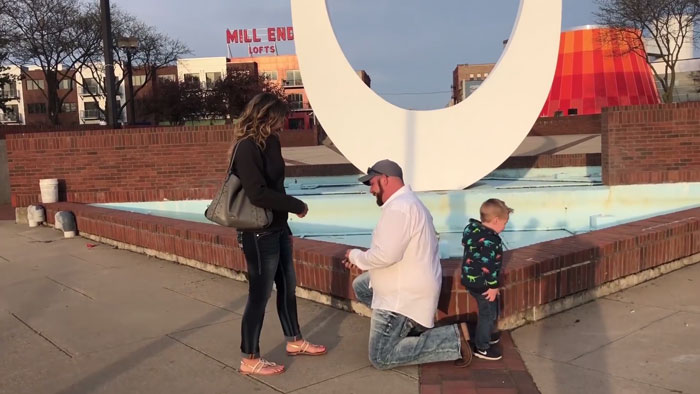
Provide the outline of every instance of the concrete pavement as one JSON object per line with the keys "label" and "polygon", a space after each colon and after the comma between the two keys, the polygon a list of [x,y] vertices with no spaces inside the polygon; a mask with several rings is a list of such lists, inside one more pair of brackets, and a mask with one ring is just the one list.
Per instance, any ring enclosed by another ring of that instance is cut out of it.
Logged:
{"label": "concrete pavement", "polygon": [[612,394],[623,393],[700,393],[700,269],[699,263],[629,289],[603,298],[541,321],[513,331],[512,336],[530,373],[542,393],[565,393],[569,394],[588,393]]}
{"label": "concrete pavement", "polygon": [[269,303],[261,344],[264,357],[287,365],[288,371],[278,377],[254,378],[238,375],[240,322],[247,295],[246,284],[176,264],[117,249],[81,238],[64,239],[61,232],[42,227],[32,229],[3,220],[0,227],[0,393],[292,393],[357,393],[364,387],[382,387],[381,393],[418,393],[417,366],[382,372],[371,367],[367,358],[369,319],[304,300],[299,300],[300,323],[306,338],[329,346],[329,354],[322,357],[287,357],[284,350],[284,340],[273,302]]}
{"label": "concrete pavement", "polygon": [[[369,319],[299,299],[300,324],[307,338],[329,346],[328,356],[287,358],[274,302],[269,302],[261,345],[264,357],[286,364],[289,370],[282,375],[262,378],[238,375],[240,322],[247,295],[246,284],[187,267],[103,245],[82,238],[64,239],[62,233],[46,227],[32,228],[9,221],[0,221],[0,393],[324,393],[419,393],[418,368],[409,367],[388,371],[375,371],[366,359]],[[697,376],[700,366],[700,265],[695,265],[514,331],[511,335],[541,393],[700,393]]]}

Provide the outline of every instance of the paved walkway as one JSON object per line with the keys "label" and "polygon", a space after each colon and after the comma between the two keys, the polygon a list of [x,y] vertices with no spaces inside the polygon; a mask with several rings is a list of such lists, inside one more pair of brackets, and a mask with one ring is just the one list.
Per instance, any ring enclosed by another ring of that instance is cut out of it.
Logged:
{"label": "paved walkway", "polygon": [[[528,136],[511,156],[526,156],[572,154],[601,153],[601,138],[599,134],[581,134],[577,135],[535,136]],[[315,165],[326,164],[345,164],[349,163],[346,158],[334,150],[324,145],[319,146],[297,147],[289,147],[283,148],[283,155],[287,164],[292,166],[296,165],[311,164]]]}
{"label": "paved walkway", "polygon": [[[287,358],[273,301],[269,305],[261,345],[264,356],[289,366],[284,375],[264,378],[245,377],[237,373],[240,318],[248,294],[245,284],[183,266],[117,249],[81,238],[63,239],[61,233],[46,227],[33,228],[0,220],[0,393],[330,393],[419,393],[419,368],[409,367],[380,372],[368,365],[367,352],[369,321],[365,318],[299,299],[301,326],[308,339],[328,345],[330,354],[319,358]],[[449,369],[444,363],[422,368],[423,393],[527,393],[535,390],[516,356],[520,354],[541,393],[700,393],[697,376],[700,366],[700,265],[696,265],[512,332],[517,349],[504,338],[505,358],[501,363],[489,363],[479,360],[466,370]]]}
{"label": "paved walkway", "polygon": [[568,394],[589,393],[603,394],[700,393],[700,263],[634,287],[516,330],[511,333],[528,369],[542,393],[564,393]]}
{"label": "paved walkway", "polygon": [[379,371],[370,366],[367,356],[369,319],[304,300],[299,300],[300,325],[307,339],[328,345],[330,353],[322,357],[286,357],[281,328],[273,302],[269,302],[261,345],[264,358],[287,364],[288,371],[279,376],[260,378],[245,377],[236,372],[239,364],[240,321],[247,297],[247,285],[188,267],[117,249],[82,238],[64,239],[62,233],[46,227],[33,228],[0,220],[0,393],[14,394],[27,393],[297,393],[418,393],[418,367],[409,367],[388,371]]}

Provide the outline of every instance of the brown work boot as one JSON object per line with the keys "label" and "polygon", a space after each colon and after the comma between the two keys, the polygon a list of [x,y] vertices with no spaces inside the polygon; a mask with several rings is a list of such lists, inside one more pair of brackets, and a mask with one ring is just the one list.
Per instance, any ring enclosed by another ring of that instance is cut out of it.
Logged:
{"label": "brown work boot", "polygon": [[469,366],[472,360],[473,356],[472,350],[469,341],[469,334],[466,322],[458,323],[458,327],[460,334],[460,352],[462,357],[454,362],[454,365],[458,367],[465,367]]}

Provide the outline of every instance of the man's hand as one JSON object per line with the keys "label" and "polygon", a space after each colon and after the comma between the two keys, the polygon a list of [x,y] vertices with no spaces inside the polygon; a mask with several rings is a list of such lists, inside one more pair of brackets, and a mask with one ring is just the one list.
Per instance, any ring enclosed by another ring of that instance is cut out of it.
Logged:
{"label": "man's hand", "polygon": [[496,300],[496,298],[499,294],[499,289],[495,288],[497,289],[490,289],[483,293],[481,294],[490,302],[492,302]]}
{"label": "man's hand", "polygon": [[348,249],[345,254],[345,259],[344,257],[343,262],[344,266],[348,269],[351,269],[354,265],[354,264],[350,262],[349,256],[351,251],[351,249]]}
{"label": "man's hand", "polygon": [[305,202],[304,204],[304,208],[303,212],[296,214],[299,218],[303,218],[307,215],[308,211],[308,206]]}

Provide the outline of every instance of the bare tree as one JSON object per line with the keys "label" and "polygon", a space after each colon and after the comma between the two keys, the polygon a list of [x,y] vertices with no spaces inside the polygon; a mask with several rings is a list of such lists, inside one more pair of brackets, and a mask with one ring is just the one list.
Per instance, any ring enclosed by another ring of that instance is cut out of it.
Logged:
{"label": "bare tree", "polygon": [[[600,24],[610,27],[612,32],[604,39],[624,43],[620,50],[626,52],[631,52],[642,57],[646,60],[663,89],[662,100],[667,103],[672,102],[676,78],[676,66],[680,56],[682,48],[686,45],[694,45],[690,40],[695,25],[700,19],[700,0],[596,0],[599,10],[596,14]],[[648,54],[644,46],[644,38],[652,40],[660,53]],[[651,64],[660,60],[664,65],[664,71],[660,72]]]}
{"label": "bare tree", "polygon": [[[130,76],[127,70],[127,60],[130,64],[132,69],[143,71],[141,84],[135,87],[133,93],[134,97],[125,97],[118,109],[117,117],[121,118],[123,111],[139,93],[143,89],[157,76],[157,71],[166,66],[174,64],[178,58],[191,52],[184,43],[160,33],[131,14],[113,5],[111,6],[115,70],[120,70],[115,81],[117,88],[125,84]],[[104,81],[102,77],[104,73],[104,64],[102,54],[94,54],[85,63],[85,67],[78,71],[84,79],[88,77],[94,79],[99,89],[83,89],[99,103],[98,99],[105,90]],[[125,47],[119,45],[125,38],[136,43],[135,47]],[[99,7],[94,7],[90,17],[98,22],[99,20]],[[106,115],[106,109],[98,104],[99,110]],[[99,33],[99,22],[94,27]]]}
{"label": "bare tree", "polygon": [[189,84],[176,81],[172,81],[164,80],[159,83],[158,94],[140,100],[147,112],[155,115],[157,119],[162,119],[167,121],[173,125],[181,125],[188,121],[199,120],[206,116],[207,112],[204,106],[204,91],[198,87],[193,87]]}
{"label": "bare tree", "polygon": [[7,88],[9,92],[9,87],[14,81],[11,75],[6,72],[9,69],[3,65],[6,61],[8,57],[7,47],[8,41],[0,27],[0,108],[3,112],[8,110],[5,103],[11,99],[5,93]]}
{"label": "bare tree", "polygon": [[[0,0],[0,24],[9,30],[9,61],[18,66],[33,65],[38,67],[42,72],[46,84],[35,84],[47,100],[48,118],[53,125],[59,124],[59,116],[64,101],[72,91],[73,85],[63,94],[59,95],[59,86],[64,79],[73,79],[73,74],[70,70],[80,69],[86,60],[101,50],[100,36],[94,27],[94,22],[89,18],[86,6],[78,0]],[[24,71],[22,77],[35,82],[31,74]]]}
{"label": "bare tree", "polygon": [[261,92],[270,92],[276,95],[282,99],[285,99],[282,88],[278,85],[272,83],[263,76],[249,71],[229,70],[225,78],[216,82],[213,88],[208,93],[205,103],[205,107],[211,115],[226,119],[234,119],[240,115],[248,101]]}

